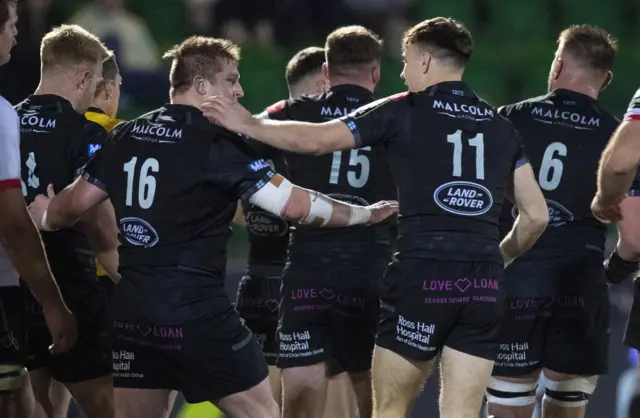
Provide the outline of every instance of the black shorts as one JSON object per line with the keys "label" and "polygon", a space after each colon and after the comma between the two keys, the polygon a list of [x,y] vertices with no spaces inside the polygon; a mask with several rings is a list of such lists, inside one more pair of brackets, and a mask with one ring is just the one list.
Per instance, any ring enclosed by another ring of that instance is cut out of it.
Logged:
{"label": "black shorts", "polygon": [[23,292],[28,314],[28,337],[29,359],[27,365],[29,371],[48,366],[53,377],[60,382],[69,383],[81,382],[112,374],[111,343],[108,331],[108,325],[105,294],[94,276],[90,278],[79,278],[75,280],[66,277],[64,282],[59,282],[62,295],[65,302],[76,318],[78,326],[78,340],[75,346],[68,352],[57,355],[52,355],[49,350],[52,340],[44,318],[41,306],[29,291],[27,286],[23,282]]}
{"label": "black shorts", "polygon": [[[168,295],[161,306],[154,306],[153,298],[160,301],[163,296],[154,296],[146,291],[138,292],[139,286],[125,274],[115,288],[110,301],[112,318],[114,386],[118,388],[167,389],[181,391],[188,403],[216,401],[230,395],[248,390],[264,380],[269,374],[261,348],[252,332],[244,325],[221,285],[216,288],[216,297],[209,297],[212,289],[204,290],[198,302],[210,311],[192,320],[171,321],[167,319],[173,311],[179,311],[179,306],[171,306],[176,295],[185,294],[178,284],[189,280],[190,273],[172,273],[173,277],[162,277],[165,283],[173,282],[174,296]],[[154,284],[153,277],[146,277],[148,283]],[[213,278],[206,277],[209,283],[215,282]]]}
{"label": "black shorts", "polygon": [[253,332],[261,346],[268,365],[275,365],[277,357],[277,329],[279,316],[281,277],[272,277],[244,276],[241,280],[238,288],[236,302],[236,309],[249,328]]}
{"label": "black shorts", "polygon": [[[23,290],[18,286],[13,287],[0,287],[0,366],[20,366],[20,368],[25,366],[28,358],[27,345],[27,322],[25,305],[23,297]],[[0,373],[0,383],[14,376],[6,376],[6,373]]]}
{"label": "black shorts", "polygon": [[[610,333],[610,303],[605,281],[603,264],[596,259],[588,260],[568,255],[558,259],[517,261],[507,270],[508,279],[524,283],[538,284],[542,287],[555,283],[560,296],[546,297],[522,297],[521,292],[515,293],[509,283],[507,295],[507,308],[501,333],[501,343],[494,370],[495,376],[515,377],[522,376],[544,368],[560,373],[590,376],[607,374]],[[588,290],[575,284],[580,281]]]}
{"label": "black shorts", "polygon": [[624,344],[634,349],[640,350],[640,279],[636,279],[634,282],[634,297],[632,307],[628,319],[624,336]]}
{"label": "black shorts", "polygon": [[379,317],[379,282],[388,262],[384,257],[349,263],[337,263],[306,260],[292,261],[284,272],[282,287],[282,299],[278,332],[279,346],[277,365],[281,368],[307,366],[324,362],[329,366],[329,375],[341,372],[355,373],[370,370],[376,330]]}
{"label": "black shorts", "polygon": [[499,329],[504,309],[502,285],[503,267],[496,263],[462,262],[431,259],[398,259],[391,264],[384,278],[381,293],[382,316],[375,344],[415,361],[428,361],[437,356],[444,346],[478,357],[494,360],[498,351],[499,341]]}

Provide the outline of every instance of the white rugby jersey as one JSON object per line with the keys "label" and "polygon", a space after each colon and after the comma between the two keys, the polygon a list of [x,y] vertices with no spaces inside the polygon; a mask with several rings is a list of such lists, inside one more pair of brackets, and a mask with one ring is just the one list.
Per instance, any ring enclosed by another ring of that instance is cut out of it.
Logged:
{"label": "white rugby jersey", "polygon": [[[18,115],[9,102],[0,96],[0,190],[11,188],[21,188],[21,178],[19,122]],[[19,286],[19,277],[2,246],[0,244],[0,287]]]}

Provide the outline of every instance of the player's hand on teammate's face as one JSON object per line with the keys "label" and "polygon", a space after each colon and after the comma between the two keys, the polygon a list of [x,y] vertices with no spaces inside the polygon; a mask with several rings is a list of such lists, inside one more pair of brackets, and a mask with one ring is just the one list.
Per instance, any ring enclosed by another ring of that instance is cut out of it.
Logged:
{"label": "player's hand on teammate's face", "polygon": [[211,96],[202,106],[203,113],[210,121],[226,128],[234,132],[243,133],[243,128],[253,120],[252,114],[239,104],[237,100],[231,99],[224,96]]}
{"label": "player's hand on teammate's face", "polygon": [[368,224],[375,224],[379,223],[392,216],[399,212],[399,206],[397,201],[381,201],[367,207],[372,211],[372,217]]}
{"label": "player's hand on teammate's face", "polygon": [[50,201],[55,195],[52,183],[47,186],[47,196],[41,195],[37,195],[33,202],[28,206],[28,209],[31,217],[38,229],[42,230],[42,220],[44,213],[48,208]]}
{"label": "player's hand on teammate's face", "polygon": [[52,344],[49,348],[53,354],[59,354],[69,351],[75,344],[77,340],[77,325],[75,317],[69,310],[65,304],[63,303],[50,306],[43,306],[43,312],[47,326],[52,337]]}
{"label": "player's hand on teammate's face", "polygon": [[604,206],[601,201],[599,195],[596,195],[593,200],[591,204],[591,209],[593,214],[595,218],[604,223],[616,222],[622,219],[622,212],[620,202],[616,202],[614,205]]}

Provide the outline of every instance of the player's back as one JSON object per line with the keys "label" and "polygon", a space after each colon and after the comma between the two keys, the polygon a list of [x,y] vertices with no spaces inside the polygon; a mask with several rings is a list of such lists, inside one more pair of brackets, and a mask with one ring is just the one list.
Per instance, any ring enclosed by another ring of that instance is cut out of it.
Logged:
{"label": "player's back", "polygon": [[[501,108],[500,113],[509,119],[521,133],[531,163],[547,202],[550,220],[547,229],[531,250],[524,254],[522,258],[547,257],[551,254],[572,251],[592,253],[604,250],[606,227],[594,218],[590,209],[590,204],[596,192],[596,174],[600,157],[609,139],[619,123],[617,119],[600,107],[596,100],[582,94],[566,90],[556,90],[545,95]],[[517,215],[517,209],[511,204],[505,204],[501,220],[501,230],[504,235],[510,230]]]}
{"label": "player's back", "polygon": [[[302,187],[318,191],[338,200],[359,205],[369,205],[381,200],[392,200],[396,198],[396,192],[385,148],[366,146],[358,149],[339,151],[320,156],[314,156],[291,154],[286,155],[287,172],[292,182]],[[348,114],[357,108],[373,101],[374,97],[372,92],[360,86],[347,84],[331,87],[327,93],[277,103],[266,110],[271,119],[304,121],[317,123],[335,119]],[[328,230],[321,228],[296,226],[293,241],[327,241],[344,243],[355,242],[390,241],[391,237],[390,227],[386,224],[371,228],[361,226]]]}
{"label": "player's back", "polygon": [[[22,187],[28,204],[39,194],[46,195],[47,185],[52,184],[57,193],[74,181],[83,165],[102,145],[106,138],[106,132],[100,127],[87,121],[82,114],[75,111],[70,102],[56,95],[32,95],[16,106],[21,128],[21,141]],[[54,272],[60,275],[60,269],[74,272],[74,267],[91,270],[94,263],[91,255],[90,248],[83,233],[79,229],[69,228],[59,231],[42,233],[44,243]]]}
{"label": "player's back", "polygon": [[497,115],[497,110],[482,100],[463,82],[447,82],[435,85],[420,93],[401,93],[364,108],[354,116],[354,122],[362,132],[356,133],[363,138],[375,137],[387,143],[391,165],[397,184],[401,213],[399,224],[398,250],[403,257],[426,257],[454,260],[503,262],[499,250],[498,229],[499,215],[509,181],[515,168],[525,160],[519,134],[507,120]]}

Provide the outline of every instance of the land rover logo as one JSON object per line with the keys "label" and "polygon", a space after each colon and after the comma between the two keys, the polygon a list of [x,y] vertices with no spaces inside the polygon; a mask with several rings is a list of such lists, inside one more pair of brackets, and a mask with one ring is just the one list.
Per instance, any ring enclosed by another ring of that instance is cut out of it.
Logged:
{"label": "land rover logo", "polygon": [[[559,203],[549,199],[546,200],[548,209],[548,213],[549,217],[548,227],[557,227],[565,224],[574,220],[573,214],[565,207]],[[514,206],[511,212],[514,219],[518,216],[519,212],[516,206]]]}
{"label": "land rover logo", "polygon": [[141,219],[133,217],[128,217],[120,220],[120,232],[129,243],[135,246],[141,246],[147,248],[153,247],[160,240],[156,231],[148,222]]}
{"label": "land rover logo", "polygon": [[285,220],[270,213],[263,211],[251,211],[247,213],[246,220],[247,230],[254,235],[263,236],[282,236],[286,234],[288,230],[288,225]]}
{"label": "land rover logo", "polygon": [[434,195],[434,200],[439,207],[450,213],[463,216],[478,216],[487,213],[490,209],[493,203],[493,198],[489,190],[485,187],[471,182],[461,181],[454,181],[442,185],[435,190]]}

